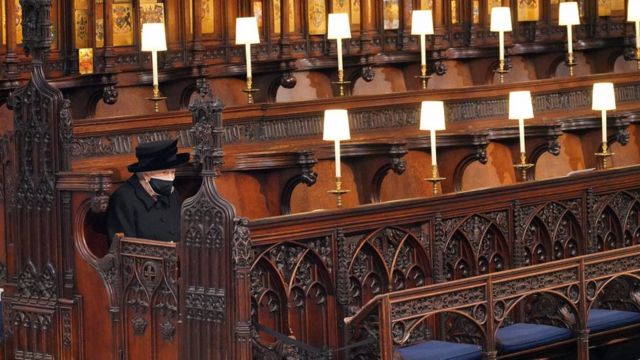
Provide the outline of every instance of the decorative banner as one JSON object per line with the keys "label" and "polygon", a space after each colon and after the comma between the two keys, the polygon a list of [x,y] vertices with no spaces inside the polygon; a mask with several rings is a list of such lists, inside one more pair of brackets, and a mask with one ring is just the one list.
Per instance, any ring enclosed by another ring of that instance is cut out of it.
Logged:
{"label": "decorative banner", "polygon": [[95,47],[100,48],[104,47],[104,20],[102,19],[96,19],[95,28]]}
{"label": "decorative banner", "polygon": [[90,34],[89,29],[89,11],[81,9],[75,11],[75,48],[85,48],[89,47],[89,38]]}
{"label": "decorative banner", "polygon": [[281,32],[282,21],[281,4],[280,0],[273,0],[273,25],[272,23],[273,29],[273,33],[278,34],[282,33]]}
{"label": "decorative banner", "polygon": [[[614,11],[620,11],[624,12],[625,8],[625,1],[623,0],[611,0],[611,10]],[[624,16],[624,13],[621,15]]]}
{"label": "decorative banner", "polygon": [[165,23],[164,8],[164,4],[160,3],[140,3],[140,18],[141,24],[148,23]]}
{"label": "decorative banner", "polygon": [[75,0],[75,4],[74,2],[75,8],[77,10],[81,9],[88,10],[89,10],[89,1],[87,0]]}
{"label": "decorative banner", "polygon": [[117,4],[113,4],[112,11],[113,25],[113,46],[129,46],[133,45],[133,18],[132,3]]}
{"label": "decorative banner", "polygon": [[323,35],[327,33],[326,24],[326,20],[327,16],[326,13],[325,0],[310,0],[309,5],[308,17],[309,29],[309,35]]}
{"label": "decorative banner", "polygon": [[432,10],[433,8],[433,0],[420,0],[420,9],[423,10]]}
{"label": "decorative banner", "polygon": [[332,3],[333,7],[332,8],[333,13],[350,13],[350,4],[348,0],[333,0]]}
{"label": "decorative banner", "polygon": [[359,25],[361,22],[361,11],[360,0],[352,0],[351,3],[351,23],[355,25]]}
{"label": "decorative banner", "polygon": [[296,24],[296,16],[295,1],[293,0],[285,0],[289,3],[287,3],[289,12],[288,20],[289,26],[290,31],[293,32],[297,31]]}
{"label": "decorative banner", "polygon": [[518,0],[517,18],[519,22],[528,21],[539,21],[539,0]]}
{"label": "decorative banner", "polygon": [[488,0],[487,3],[487,14],[491,14],[491,9],[494,7],[498,7],[502,6],[502,0]]}
{"label": "decorative banner", "polygon": [[202,6],[201,11],[201,30],[203,34],[214,34],[214,0],[202,0],[201,3]]}
{"label": "decorative banner", "polygon": [[[480,4],[479,0],[473,0],[472,5],[472,23],[476,25],[480,23]],[[491,8],[491,4],[489,1],[489,5]],[[490,9],[489,12],[490,14]]]}
{"label": "decorative banner", "polygon": [[79,56],[79,74],[93,74],[93,48],[78,48]]}
{"label": "decorative banner", "polygon": [[1,0],[0,3],[1,9],[0,7],[1,17],[1,27],[0,32],[2,33],[2,37],[1,42],[2,40],[2,45],[6,45],[6,14],[6,9],[5,0]]}
{"label": "decorative banner", "polygon": [[450,1],[451,7],[451,24],[458,24],[458,11],[457,0],[452,0]]}
{"label": "decorative banner", "polygon": [[23,40],[22,23],[22,9],[20,5],[19,0],[15,0],[16,22],[16,44],[21,44]]}
{"label": "decorative banner", "polygon": [[399,0],[384,0],[384,30],[394,30],[399,28]]}
{"label": "decorative banner", "polygon": [[598,16],[610,16],[611,14],[611,1],[609,0],[597,0],[597,6],[598,6],[597,10]]}
{"label": "decorative banner", "polygon": [[263,15],[262,0],[257,0],[259,1],[253,1],[252,6],[252,12],[254,17],[256,17],[259,30],[260,29],[262,29],[263,23]]}

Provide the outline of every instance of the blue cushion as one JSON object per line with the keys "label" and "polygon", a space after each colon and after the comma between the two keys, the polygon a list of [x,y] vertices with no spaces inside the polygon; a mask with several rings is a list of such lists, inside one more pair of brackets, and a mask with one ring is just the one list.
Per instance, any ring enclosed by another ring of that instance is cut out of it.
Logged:
{"label": "blue cushion", "polygon": [[516,324],[500,328],[497,333],[498,349],[503,352],[514,352],[532,348],[555,342],[561,341],[572,337],[572,331],[568,329],[552,326],[539,324],[517,323]]}
{"label": "blue cushion", "polygon": [[398,353],[401,355],[403,360],[475,360],[480,359],[482,355],[482,351],[480,346],[471,344],[456,343],[433,340],[398,349]]}
{"label": "blue cushion", "polygon": [[588,315],[587,327],[591,333],[602,331],[613,328],[619,327],[637,322],[640,322],[640,312],[623,311],[600,309],[590,309]]}

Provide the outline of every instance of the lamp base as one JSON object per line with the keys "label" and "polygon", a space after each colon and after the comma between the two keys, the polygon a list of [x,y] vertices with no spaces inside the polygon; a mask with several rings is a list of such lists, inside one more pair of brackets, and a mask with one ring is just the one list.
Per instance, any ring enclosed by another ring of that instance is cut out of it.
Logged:
{"label": "lamp base", "polygon": [[351,82],[349,81],[340,80],[331,82],[333,84],[338,86],[339,88],[339,96],[343,97],[345,94],[344,88],[345,86],[350,84]]}
{"label": "lamp base", "polygon": [[602,152],[596,153],[595,152],[595,156],[601,158],[602,169],[607,169],[608,167],[608,158],[616,154],[608,151],[608,146],[606,142],[602,142]]}
{"label": "lamp base", "polygon": [[420,79],[421,79],[421,86],[422,90],[426,90],[427,88],[428,80],[433,76],[429,75],[418,75],[414,77]]}
{"label": "lamp base", "polygon": [[144,99],[148,100],[153,101],[154,105],[154,112],[159,112],[159,102],[167,99],[167,97],[161,96],[160,95],[159,89],[157,85],[154,85],[153,93],[153,97],[147,98]]}
{"label": "lamp base", "polygon": [[254,102],[253,93],[257,92],[261,89],[252,88],[246,87],[248,88],[243,88],[242,91],[243,92],[247,94],[247,103],[249,104],[253,104]]}
{"label": "lamp base", "polygon": [[499,78],[500,84],[504,84],[504,75],[510,71],[505,67],[505,62],[504,60],[500,60],[499,62],[499,66],[494,72],[499,74]]}
{"label": "lamp base", "polygon": [[575,61],[573,54],[574,53],[568,53],[567,56],[565,64],[569,69],[569,75],[572,76],[574,75],[574,69],[573,69],[577,64]]}
{"label": "lamp base", "polygon": [[526,153],[522,152],[520,154],[520,162],[517,164],[512,165],[515,169],[520,171],[521,179],[524,182],[528,181],[528,170],[534,166],[535,165],[531,163],[527,163],[526,158]]}
{"label": "lamp base", "polygon": [[432,174],[430,178],[423,179],[432,183],[433,193],[433,195],[440,195],[441,193],[441,182],[445,180],[447,178],[441,177],[440,178],[439,173],[437,165],[432,165]]}
{"label": "lamp base", "polygon": [[336,196],[336,202],[337,208],[342,208],[342,195],[343,195],[349,192],[351,190],[342,189],[342,184],[341,177],[336,177],[336,188],[331,190],[326,191],[335,196]]}

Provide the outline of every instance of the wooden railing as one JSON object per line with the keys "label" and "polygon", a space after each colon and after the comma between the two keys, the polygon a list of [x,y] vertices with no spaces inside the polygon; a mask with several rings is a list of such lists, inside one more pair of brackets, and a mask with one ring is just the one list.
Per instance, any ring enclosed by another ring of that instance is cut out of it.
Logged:
{"label": "wooden railing", "polygon": [[[446,313],[461,317],[473,326],[467,326],[467,339],[478,339],[487,359],[501,358],[496,346],[496,330],[518,316],[518,311],[524,303],[542,305],[547,309],[538,309],[534,306],[528,306],[525,318],[534,323],[560,324],[574,331],[574,338],[563,343],[573,343],[578,359],[587,359],[590,335],[587,327],[588,311],[601,305],[609,309],[628,310],[624,302],[635,304],[635,311],[640,311],[638,288],[633,288],[614,304],[603,299],[608,291],[620,282],[634,282],[640,274],[640,245],[588,255],[450,282],[378,295],[372,299],[353,316],[344,320],[363,337],[374,334],[379,340],[381,359],[392,360],[395,347],[420,337],[412,337],[412,332],[418,332],[422,322],[437,315]],[[543,304],[535,297],[546,298]],[[524,356],[524,352],[509,356]]]}
{"label": "wooden railing", "polygon": [[[640,167],[635,166],[561,178],[440,196],[363,206],[339,211],[326,211],[250,221],[255,260],[252,269],[252,289],[254,320],[285,333],[290,329],[297,339],[319,346],[333,347],[343,342],[346,335],[332,327],[376,296],[389,292],[486,274],[497,274],[505,270],[570,258],[586,254],[640,244],[639,233],[640,195],[638,185]],[[259,341],[262,345],[272,347],[270,339],[265,335]]]}

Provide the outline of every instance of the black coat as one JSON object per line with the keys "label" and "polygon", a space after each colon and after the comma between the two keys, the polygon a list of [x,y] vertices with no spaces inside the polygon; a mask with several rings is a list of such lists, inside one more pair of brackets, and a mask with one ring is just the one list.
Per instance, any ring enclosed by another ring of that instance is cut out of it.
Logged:
{"label": "black coat", "polygon": [[170,197],[159,197],[157,201],[143,188],[135,174],[118,188],[111,196],[107,211],[107,231],[110,243],[116,233],[122,232],[125,236],[165,241],[178,241],[180,234],[179,230],[180,218],[180,206],[175,188]]}

